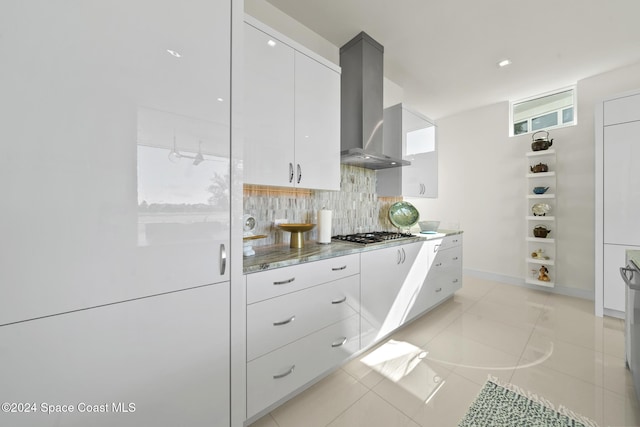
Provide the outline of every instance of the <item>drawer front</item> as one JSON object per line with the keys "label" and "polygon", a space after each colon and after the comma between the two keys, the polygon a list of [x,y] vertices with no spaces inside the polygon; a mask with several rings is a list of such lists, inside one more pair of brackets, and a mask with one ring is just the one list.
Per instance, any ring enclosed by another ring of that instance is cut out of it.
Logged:
{"label": "drawer front", "polygon": [[429,274],[437,275],[460,270],[462,269],[462,248],[458,246],[449,249],[439,250],[436,252],[432,262]]}
{"label": "drawer front", "polygon": [[360,262],[359,253],[346,256],[333,258],[255,273],[247,275],[247,303],[249,304],[304,289],[323,283],[358,274],[360,269]]}
{"label": "drawer front", "polygon": [[247,359],[252,360],[264,354],[305,336],[336,322],[359,314],[360,298],[360,274],[349,277],[249,305],[247,309]]}
{"label": "drawer front", "polygon": [[247,417],[251,417],[289,394],[326,371],[338,365],[359,349],[359,319],[357,315],[323,329],[252,361],[247,364]]}
{"label": "drawer front", "polygon": [[458,234],[454,235],[446,236],[439,241],[430,242],[433,248],[432,252],[435,253],[441,250],[462,246],[462,234]]}

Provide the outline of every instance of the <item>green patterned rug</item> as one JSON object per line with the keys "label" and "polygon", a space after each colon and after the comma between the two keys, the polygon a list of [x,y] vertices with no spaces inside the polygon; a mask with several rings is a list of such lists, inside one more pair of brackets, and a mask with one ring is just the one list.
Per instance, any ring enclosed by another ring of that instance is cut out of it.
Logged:
{"label": "green patterned rug", "polygon": [[511,384],[500,384],[496,378],[490,378],[486,383],[467,413],[457,427],[598,427],[594,421],[574,413],[566,408],[561,406],[556,410],[552,404],[544,399],[520,389],[516,386]]}

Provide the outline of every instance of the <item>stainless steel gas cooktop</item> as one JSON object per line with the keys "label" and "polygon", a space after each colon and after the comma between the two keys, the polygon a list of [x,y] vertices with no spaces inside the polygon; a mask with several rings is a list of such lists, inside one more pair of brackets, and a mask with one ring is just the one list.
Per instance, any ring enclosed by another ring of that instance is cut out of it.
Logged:
{"label": "stainless steel gas cooktop", "polygon": [[349,242],[364,245],[378,243],[383,243],[388,241],[416,237],[411,234],[398,232],[382,231],[369,232],[332,236],[333,240]]}

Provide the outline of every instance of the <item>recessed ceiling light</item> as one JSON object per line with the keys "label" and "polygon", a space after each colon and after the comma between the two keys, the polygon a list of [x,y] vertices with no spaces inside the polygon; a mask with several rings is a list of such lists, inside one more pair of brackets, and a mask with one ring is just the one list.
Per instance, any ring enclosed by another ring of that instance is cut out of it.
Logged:
{"label": "recessed ceiling light", "polygon": [[510,65],[512,63],[511,60],[507,59],[501,60],[498,64],[499,67],[504,67]]}
{"label": "recessed ceiling light", "polygon": [[182,56],[179,52],[169,49],[167,49],[167,52],[173,56],[177,58],[181,58]]}
{"label": "recessed ceiling light", "polygon": [[273,40],[269,40],[267,43],[268,45],[272,47],[276,46],[276,42]]}

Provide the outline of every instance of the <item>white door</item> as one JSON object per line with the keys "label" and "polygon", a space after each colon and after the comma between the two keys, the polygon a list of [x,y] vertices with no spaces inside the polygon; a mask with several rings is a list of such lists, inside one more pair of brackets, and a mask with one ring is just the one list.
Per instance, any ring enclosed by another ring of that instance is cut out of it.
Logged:
{"label": "white door", "polygon": [[438,175],[437,170],[437,153],[435,151],[427,153],[423,153],[407,157],[404,159],[411,161],[411,165],[402,168],[403,195],[411,197],[437,197],[437,192],[438,184],[437,179]]}
{"label": "white door", "polygon": [[604,127],[604,243],[631,245],[640,245],[640,228],[638,224],[640,216],[640,169],[638,165],[640,161],[640,121],[632,122]]}
{"label": "white door", "polygon": [[17,427],[92,426],[96,427],[187,426],[229,426],[229,368],[230,364],[229,299],[229,283],[214,285],[18,323],[0,328],[0,377],[2,381],[2,401],[29,405],[30,413],[0,411],[0,425]]}
{"label": "white door", "polygon": [[228,280],[228,269],[222,270],[222,256],[229,246],[230,58],[230,1],[163,2],[162,7],[149,0],[129,2],[76,1],[4,0],[0,18],[2,56],[13,60],[3,62],[0,83],[0,126],[3,142],[0,176],[3,185],[0,233],[0,324]]}
{"label": "white door", "polygon": [[328,190],[340,190],[340,74],[299,52],[295,53],[295,133],[296,187]]}
{"label": "white door", "polygon": [[[398,246],[361,253],[361,299],[362,333],[361,344],[363,348],[385,336],[404,323],[407,319],[419,287],[426,276],[427,267],[422,274],[410,274],[413,268],[423,243],[419,242],[411,244]],[[420,264],[424,257],[420,257]]]}
{"label": "white door", "polygon": [[246,183],[281,186],[293,186],[295,173],[294,146],[294,50],[277,39],[245,23],[245,35],[244,46],[245,50],[244,87],[245,92],[243,109],[244,121],[244,179]]}

